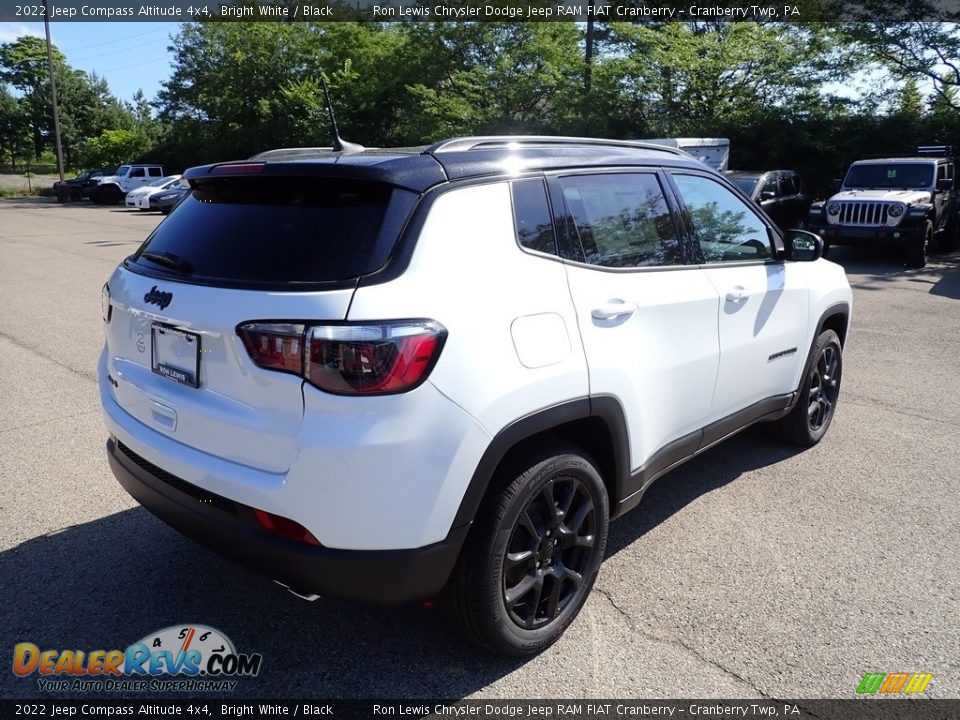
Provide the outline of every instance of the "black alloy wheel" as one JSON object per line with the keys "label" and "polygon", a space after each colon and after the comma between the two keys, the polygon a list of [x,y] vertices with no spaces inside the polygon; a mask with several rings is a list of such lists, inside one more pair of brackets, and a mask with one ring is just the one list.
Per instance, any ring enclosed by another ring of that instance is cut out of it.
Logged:
{"label": "black alloy wheel", "polygon": [[477,512],[476,519],[440,600],[444,612],[473,642],[496,653],[514,658],[538,654],[558,640],[576,617],[584,605],[596,579],[605,552],[610,510],[607,490],[596,463],[578,447],[560,440],[546,440],[504,461],[491,482],[492,487]]}
{"label": "black alloy wheel", "polygon": [[807,412],[808,422],[811,433],[819,432],[831,419],[839,393],[839,387],[840,355],[839,350],[829,343],[823,347],[816,362],[814,370],[810,376],[810,384],[807,395]]}
{"label": "black alloy wheel", "polygon": [[577,477],[557,476],[546,484],[527,504],[517,519],[505,552],[503,567],[503,602],[512,621],[522,628],[531,629],[542,627],[556,619],[569,605],[583,581],[583,576],[589,567],[596,540],[596,510],[589,491]]}
{"label": "black alloy wheel", "polygon": [[819,442],[828,430],[834,415],[839,395],[842,376],[842,345],[836,331],[828,329],[821,332],[814,343],[809,356],[809,364],[799,388],[799,396],[794,406],[787,415],[773,423],[773,428],[783,439],[798,445],[809,447]]}

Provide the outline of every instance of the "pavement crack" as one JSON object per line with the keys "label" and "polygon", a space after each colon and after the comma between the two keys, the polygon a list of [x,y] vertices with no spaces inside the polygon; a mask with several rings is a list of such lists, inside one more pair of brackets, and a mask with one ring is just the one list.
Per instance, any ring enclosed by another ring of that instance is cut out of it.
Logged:
{"label": "pavement crack", "polygon": [[37,426],[92,414],[99,414],[100,410],[95,409],[93,410],[88,410],[68,415],[45,419],[8,428],[0,429],[0,435]]}
{"label": "pavement crack", "polygon": [[618,605],[609,592],[595,585],[593,591],[602,595],[619,614],[624,617],[628,625],[636,632],[653,641],[669,645],[681,649],[701,662],[714,668],[745,685],[764,699],[771,700],[776,699],[755,685],[752,681],[733,670],[706,656],[696,648],[688,644],[679,638],[657,635],[642,627],[623,608]]}
{"label": "pavement crack", "polygon": [[65,364],[56,358],[37,349],[0,330],[0,338],[7,340],[20,348],[28,351],[53,363],[67,371],[83,379],[96,383],[96,374],[93,372],[80,371]]}
{"label": "pavement crack", "polygon": [[863,396],[862,401],[856,398],[844,400],[846,403],[871,408],[878,406],[892,413],[923,420],[939,424],[947,425],[953,428],[957,424],[956,420],[950,419],[936,418],[917,413],[910,412],[894,405],[888,403],[880,399]]}

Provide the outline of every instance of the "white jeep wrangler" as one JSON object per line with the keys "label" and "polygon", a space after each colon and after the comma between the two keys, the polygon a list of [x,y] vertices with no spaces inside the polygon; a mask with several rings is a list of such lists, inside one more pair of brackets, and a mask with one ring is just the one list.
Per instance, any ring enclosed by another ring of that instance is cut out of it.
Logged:
{"label": "white jeep wrangler", "polygon": [[130,191],[148,184],[165,176],[163,165],[133,164],[119,166],[115,174],[100,178],[96,187],[91,194],[91,200],[96,204],[105,204],[112,205],[119,204]]}
{"label": "white jeep wrangler", "polygon": [[903,247],[905,263],[910,267],[924,267],[931,250],[952,250],[956,247],[960,223],[954,161],[951,148],[944,146],[925,146],[918,148],[917,157],[858,160],[851,165],[837,192],[828,201],[815,203],[809,209],[808,229],[824,238],[825,252],[832,245],[875,246],[894,243]]}

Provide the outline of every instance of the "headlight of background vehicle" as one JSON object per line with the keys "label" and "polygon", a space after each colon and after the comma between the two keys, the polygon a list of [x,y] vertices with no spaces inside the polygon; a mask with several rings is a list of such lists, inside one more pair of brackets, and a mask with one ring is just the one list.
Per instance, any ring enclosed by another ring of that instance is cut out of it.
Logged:
{"label": "headlight of background vehicle", "polygon": [[835,216],[839,215],[841,208],[840,203],[836,202],[832,202],[827,205],[827,211],[830,216]]}
{"label": "headlight of background vehicle", "polygon": [[900,217],[904,214],[905,210],[905,206],[901,204],[892,204],[888,209],[888,216],[896,218]]}

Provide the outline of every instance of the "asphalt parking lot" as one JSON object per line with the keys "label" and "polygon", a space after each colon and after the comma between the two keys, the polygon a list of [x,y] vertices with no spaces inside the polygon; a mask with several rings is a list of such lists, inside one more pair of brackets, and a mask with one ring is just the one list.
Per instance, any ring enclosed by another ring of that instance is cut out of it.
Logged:
{"label": "asphalt parking lot", "polygon": [[36,676],[20,680],[9,671],[14,643],[28,641],[46,648],[121,649],[161,627],[196,622],[223,630],[241,651],[263,653],[262,673],[240,683],[234,697],[320,698],[851,697],[865,672],[932,672],[927,697],[960,697],[960,253],[937,257],[923,270],[904,270],[897,258],[837,249],[830,256],[846,267],[855,295],[853,326],[847,342],[842,393],[833,426],[821,445],[804,452],[779,444],[755,427],[660,479],[638,509],[612,526],[607,559],[587,606],[559,644],[529,662],[507,661],[477,651],[448,628],[439,612],[418,607],[374,608],[328,600],[309,603],[191,543],[138,507],[118,486],[107,466],[94,370],[102,342],[99,289],[119,260],[132,251],[162,217],[151,213],[40,201],[0,201],[0,589],[0,697],[37,697]]}

